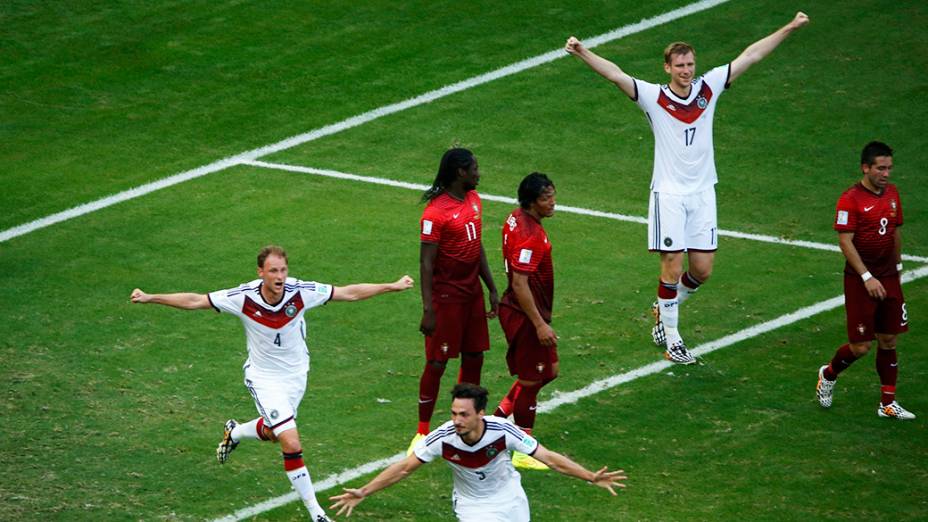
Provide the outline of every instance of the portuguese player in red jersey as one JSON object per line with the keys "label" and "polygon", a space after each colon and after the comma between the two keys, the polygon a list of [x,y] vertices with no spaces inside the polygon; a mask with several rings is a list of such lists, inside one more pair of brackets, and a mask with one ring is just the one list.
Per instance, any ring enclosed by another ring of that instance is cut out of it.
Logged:
{"label": "portuguese player in red jersey", "polygon": [[[534,172],[523,179],[518,189],[519,207],[509,215],[502,227],[502,251],[509,284],[501,300],[499,318],[508,343],[507,360],[510,374],[518,377],[494,414],[504,418],[512,413],[516,425],[528,434],[532,433],[536,413],[537,395],[542,387],[556,378],[558,374],[557,335],[550,326],[554,291],[554,275],[551,253],[552,247],[541,221],[552,216],[555,210],[555,185],[545,174]],[[546,470],[547,466],[525,453],[513,452],[513,464],[516,468]]]}
{"label": "portuguese player in red jersey", "polygon": [[[430,432],[430,423],[447,360],[462,355],[458,381],[479,385],[483,360],[483,352],[489,349],[487,319],[496,317],[499,300],[482,243],[482,204],[476,190],[480,177],[478,162],[471,151],[461,148],[451,148],[443,155],[435,181],[422,197],[427,203],[420,222],[420,270],[423,313],[419,329],[425,337],[426,363],[420,380],[417,431],[409,446],[408,455],[419,440]],[[481,278],[488,289],[490,309],[486,311]]]}
{"label": "portuguese player in red jersey", "polygon": [[842,194],[837,204],[834,228],[839,234],[839,245],[846,259],[844,280],[848,343],[838,348],[831,362],[819,369],[817,396],[822,407],[831,407],[836,377],[859,358],[867,354],[875,338],[877,342],[876,368],[881,382],[881,403],[877,410],[878,416],[906,420],[916,418],[895,401],[897,373],[896,335],[908,331],[908,319],[900,278],[902,268],[900,227],[903,223],[902,207],[896,186],[888,182],[893,168],[892,148],[883,143],[874,140],[864,147],[861,157],[862,180]]}

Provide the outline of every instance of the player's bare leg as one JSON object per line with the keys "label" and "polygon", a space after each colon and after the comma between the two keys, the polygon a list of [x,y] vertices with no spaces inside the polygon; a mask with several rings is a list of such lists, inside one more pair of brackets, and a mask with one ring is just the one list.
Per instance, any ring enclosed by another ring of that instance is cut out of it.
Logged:
{"label": "player's bare leg", "polygon": [[656,324],[652,330],[652,337],[657,345],[663,332],[663,343],[666,348],[664,355],[666,359],[678,364],[692,364],[697,361],[689,352],[678,330],[679,304],[677,297],[677,282],[682,275],[683,261],[683,252],[661,252],[661,276],[658,288],[658,307]]}
{"label": "player's bare leg", "polygon": [[682,273],[678,281],[678,303],[681,305],[693,295],[698,289],[703,284],[708,280],[712,273],[714,262],[714,252],[708,252],[688,251],[688,270]]}
{"label": "player's bare leg", "polygon": [[298,493],[307,509],[313,522],[329,522],[329,519],[316,498],[314,487],[309,473],[304,463],[302,450],[297,430],[295,427],[279,433],[277,437],[280,443],[286,473],[294,489]]}

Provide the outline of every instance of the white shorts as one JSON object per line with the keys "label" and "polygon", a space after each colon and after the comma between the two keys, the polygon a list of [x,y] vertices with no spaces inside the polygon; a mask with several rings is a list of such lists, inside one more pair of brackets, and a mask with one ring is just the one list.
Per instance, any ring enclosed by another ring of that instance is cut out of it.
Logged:
{"label": "white shorts", "polygon": [[246,371],[244,381],[255,402],[256,407],[266,426],[272,430],[275,436],[287,430],[296,428],[295,418],[306,388],[306,375],[288,376],[270,376]]}
{"label": "white shorts", "polygon": [[717,251],[717,220],[715,187],[703,191],[687,195],[680,195],[652,192],[649,201],[648,224],[648,247],[649,251],[672,252],[680,252],[689,250],[706,251]]}
{"label": "white shorts", "polygon": [[528,499],[521,487],[514,494],[503,501],[495,500],[486,500],[480,501],[461,496],[454,490],[452,498],[454,512],[460,522],[530,522],[530,516]]}

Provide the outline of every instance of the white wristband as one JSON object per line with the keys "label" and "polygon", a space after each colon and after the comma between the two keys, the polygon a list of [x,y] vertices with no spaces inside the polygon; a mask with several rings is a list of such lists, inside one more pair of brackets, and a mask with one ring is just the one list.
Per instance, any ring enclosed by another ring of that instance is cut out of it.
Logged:
{"label": "white wristband", "polygon": [[897,263],[896,266],[897,272],[901,272],[903,269],[903,265],[900,261],[900,263]]}
{"label": "white wristband", "polygon": [[872,278],[872,276],[870,272],[868,271],[860,275],[863,282],[866,282]]}

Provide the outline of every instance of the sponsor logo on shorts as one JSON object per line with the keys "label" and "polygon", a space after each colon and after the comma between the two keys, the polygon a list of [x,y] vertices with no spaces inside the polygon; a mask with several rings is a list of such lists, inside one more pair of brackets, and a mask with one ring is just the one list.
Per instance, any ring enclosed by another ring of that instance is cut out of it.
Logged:
{"label": "sponsor logo on shorts", "polygon": [[859,323],[857,327],[857,331],[862,335],[865,334],[866,330],[866,328],[864,324],[863,323]]}
{"label": "sponsor logo on shorts", "polygon": [[670,247],[673,243],[672,239],[669,237],[665,237],[663,241],[663,242],[666,247]]}
{"label": "sponsor logo on shorts", "polygon": [[275,409],[276,410],[272,410],[269,415],[270,415],[271,419],[277,419],[279,415],[279,412]]}
{"label": "sponsor logo on shorts", "polygon": [[536,368],[537,372],[541,373],[543,372],[545,368],[545,364],[540,362],[536,364]]}
{"label": "sponsor logo on shorts", "polygon": [[440,348],[444,354],[447,354],[449,348],[448,343],[442,343],[441,347]]}

